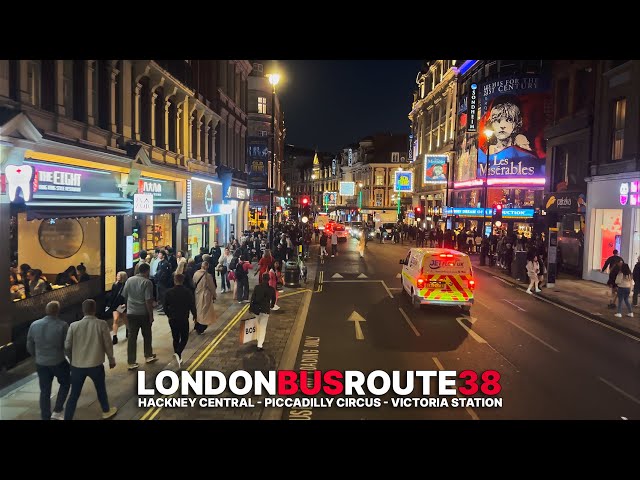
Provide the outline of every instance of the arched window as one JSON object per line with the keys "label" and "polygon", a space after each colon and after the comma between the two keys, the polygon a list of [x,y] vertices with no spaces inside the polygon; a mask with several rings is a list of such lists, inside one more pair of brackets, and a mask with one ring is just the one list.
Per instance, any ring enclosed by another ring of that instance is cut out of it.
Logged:
{"label": "arched window", "polygon": [[164,92],[162,87],[157,87],[155,90],[156,95],[155,102],[155,130],[154,134],[155,140],[155,146],[164,149],[166,148],[165,131],[165,101]]}
{"label": "arched window", "polygon": [[140,94],[140,108],[139,112],[140,128],[140,140],[148,144],[151,144],[151,95],[149,83],[150,82],[148,77],[143,77],[138,81],[141,85]]}
{"label": "arched window", "polygon": [[177,152],[176,130],[177,122],[177,108],[176,104],[175,97],[171,97],[168,101],[169,102],[168,109],[168,149],[173,152]]}
{"label": "arched window", "polygon": [[97,111],[94,111],[94,116],[96,117],[98,126],[103,129],[108,130],[110,121],[110,111],[111,107],[110,100],[111,80],[110,63],[104,60],[97,60],[95,67],[97,75],[97,85],[94,85],[94,90],[97,94]]}
{"label": "arched window", "polygon": [[190,157],[194,159],[198,159],[199,161],[198,154],[198,111],[194,110],[192,114],[191,121],[191,153]]}
{"label": "arched window", "polygon": [[200,131],[200,150],[201,154],[200,156],[202,161],[207,161],[206,155],[207,149],[207,137],[206,133],[208,126],[207,120],[203,117],[202,125]]}

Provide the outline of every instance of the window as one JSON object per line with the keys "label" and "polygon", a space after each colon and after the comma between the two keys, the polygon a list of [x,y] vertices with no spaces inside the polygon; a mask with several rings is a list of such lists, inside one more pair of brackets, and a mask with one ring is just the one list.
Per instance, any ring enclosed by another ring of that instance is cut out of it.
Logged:
{"label": "window", "polygon": [[552,188],[556,191],[562,191],[558,189],[560,188],[564,182],[564,187],[567,188],[568,178],[569,153],[565,146],[557,146],[554,150],[554,158],[553,183]]}
{"label": "window", "polygon": [[263,65],[259,63],[254,63],[253,66],[253,70],[258,73],[263,73]]}
{"label": "window", "polygon": [[556,119],[560,119],[566,117],[569,113],[569,78],[562,78],[557,81],[556,88]]}
{"label": "window", "polygon": [[384,186],[385,182],[384,181],[384,173],[380,172],[381,173],[376,172],[375,177],[375,185],[378,186]]}
{"label": "window", "polygon": [[258,113],[263,114],[267,114],[266,99],[266,97],[258,97]]}
{"label": "window", "polygon": [[258,132],[258,136],[262,137],[266,137],[268,136],[268,132],[264,130],[259,130]]}
{"label": "window", "polygon": [[585,108],[592,97],[593,85],[592,86],[593,79],[592,70],[588,68],[576,72],[575,82],[574,111],[579,112]]}
{"label": "window", "polygon": [[592,269],[601,269],[606,259],[611,255],[613,250],[617,249],[620,253],[621,247],[622,221],[623,209],[595,209],[593,213],[594,219],[593,227],[594,231],[594,245],[592,263]]}
{"label": "window", "polygon": [[399,152],[392,152],[391,157],[391,162],[395,163],[399,162],[400,156]]}
{"label": "window", "polygon": [[69,117],[73,117],[73,60],[64,60],[63,73],[63,100],[65,108],[65,114]]}
{"label": "window", "polygon": [[612,160],[617,160],[622,159],[624,146],[624,134],[626,111],[626,98],[622,98],[615,101],[613,107],[613,120],[612,124],[613,128],[612,135]]}
{"label": "window", "polygon": [[27,86],[29,97],[30,103],[38,107],[40,103],[40,81],[41,77],[40,60],[29,60],[28,63],[27,75],[28,77],[27,82]]}

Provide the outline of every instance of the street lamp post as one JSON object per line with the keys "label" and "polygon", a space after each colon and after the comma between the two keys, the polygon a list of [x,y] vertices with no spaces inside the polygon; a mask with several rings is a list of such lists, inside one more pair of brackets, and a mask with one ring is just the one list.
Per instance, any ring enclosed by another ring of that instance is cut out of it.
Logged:
{"label": "street lamp post", "polygon": [[488,201],[488,182],[489,162],[490,142],[492,137],[494,133],[491,129],[485,129],[484,133],[487,139],[487,150],[486,154],[485,175],[484,183],[483,208],[483,213],[482,236],[483,239],[487,237],[486,232],[486,212]]}
{"label": "street lamp post", "polygon": [[272,88],[272,104],[271,108],[272,122],[272,159],[270,172],[271,180],[269,206],[269,246],[273,251],[274,245],[274,201],[275,179],[276,146],[275,111],[275,106],[276,86],[280,79],[280,75],[276,73],[267,75]]}

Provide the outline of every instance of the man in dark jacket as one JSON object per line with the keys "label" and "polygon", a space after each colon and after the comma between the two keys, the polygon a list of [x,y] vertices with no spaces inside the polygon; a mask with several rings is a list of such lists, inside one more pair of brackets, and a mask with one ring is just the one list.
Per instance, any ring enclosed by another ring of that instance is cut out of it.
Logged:
{"label": "man in dark jacket", "polygon": [[203,260],[203,258],[202,258],[204,254],[207,254],[208,250],[206,247],[200,247],[200,254],[196,255],[194,259],[196,265],[201,264]]}
{"label": "man in dark jacket", "polygon": [[257,350],[262,352],[266,331],[267,325],[271,308],[275,305],[276,299],[276,292],[274,288],[269,285],[269,274],[263,274],[262,278],[262,282],[255,287],[251,298],[251,312],[257,315],[256,325],[257,331]]}
{"label": "man in dark jacket", "polygon": [[189,334],[189,312],[191,312],[195,321],[197,317],[194,294],[188,288],[183,285],[185,278],[183,274],[176,274],[174,277],[174,287],[167,291],[165,297],[165,312],[168,317],[173,339],[174,356],[179,368],[181,367],[181,355],[187,343]]}
{"label": "man in dark jacket", "polygon": [[211,248],[210,253],[211,258],[210,263],[212,263],[214,267],[217,265],[220,258],[222,254],[222,251],[217,241],[214,241],[214,246]]}
{"label": "man in dark jacket", "polygon": [[158,261],[155,277],[155,281],[157,288],[158,312],[164,313],[164,303],[166,291],[170,288],[171,278],[171,267],[166,257],[166,252],[163,250],[158,253],[159,263]]}
{"label": "man in dark jacket", "polygon": [[175,272],[175,271],[177,267],[177,259],[174,253],[174,251],[172,247],[168,247],[166,250],[167,254],[167,261],[168,261],[171,268],[171,273]]}
{"label": "man in dark jacket", "polygon": [[601,271],[604,273],[607,269],[610,266],[613,270],[614,265],[618,264],[619,261],[623,261],[622,256],[621,258],[618,254],[618,250],[613,249],[613,255],[607,258],[604,265],[603,266]]}
{"label": "man in dark jacket", "polygon": [[[608,308],[616,308],[617,289],[616,280],[617,276],[620,271],[623,264],[624,263],[622,258],[618,256],[618,260],[610,265],[609,277],[607,285],[611,287],[612,291],[612,295],[609,303]],[[614,250],[614,255],[618,253]]]}
{"label": "man in dark jacket", "polygon": [[633,288],[633,306],[637,306],[638,296],[640,292],[640,257],[638,257],[637,262],[634,267],[633,272],[634,287]]}

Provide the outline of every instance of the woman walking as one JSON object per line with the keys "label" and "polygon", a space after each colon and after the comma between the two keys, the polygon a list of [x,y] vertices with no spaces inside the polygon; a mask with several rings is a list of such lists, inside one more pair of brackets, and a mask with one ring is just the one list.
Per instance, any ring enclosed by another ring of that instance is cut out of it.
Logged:
{"label": "woman walking", "polygon": [[115,346],[118,342],[118,336],[117,338],[119,320],[122,319],[123,324],[127,325],[126,318],[126,301],[121,294],[128,276],[124,270],[117,273],[116,280],[113,284],[111,289],[108,306],[107,307],[112,316],[113,321],[112,328],[112,342]]}
{"label": "woman walking", "polygon": [[278,310],[281,308],[277,305],[277,301],[279,296],[277,288],[278,283],[282,283],[281,273],[279,270],[280,265],[278,261],[275,261],[271,267],[269,274],[269,286],[275,290],[276,294],[276,300],[271,310]]}
{"label": "woman walking", "polygon": [[623,263],[619,272],[616,278],[617,292],[618,301],[616,317],[622,317],[622,304],[623,300],[628,310],[627,317],[633,317],[633,311],[628,299],[633,283],[633,279],[631,270],[628,264]]}
{"label": "woman walking", "polygon": [[274,262],[274,258],[272,256],[270,249],[266,249],[263,257],[261,258],[256,266],[256,270],[253,276],[258,275],[260,284],[264,274],[268,273],[271,267]]}
{"label": "woman walking", "polygon": [[359,238],[358,250],[361,258],[364,258],[364,254],[366,238],[364,234]]}
{"label": "woman walking", "polygon": [[216,289],[212,276],[208,271],[209,266],[208,262],[203,262],[200,269],[193,275],[193,282],[195,289],[195,294],[197,317],[194,328],[198,334],[203,334],[207,327],[215,322],[216,318],[213,302],[216,298]]}
{"label": "woman walking", "polygon": [[530,283],[528,289],[525,291],[529,294],[532,294],[531,288],[535,286],[535,292],[540,294],[541,290],[538,288],[539,282],[539,278],[540,270],[537,255],[534,255],[531,260],[527,262],[526,268],[528,276],[530,279]]}

